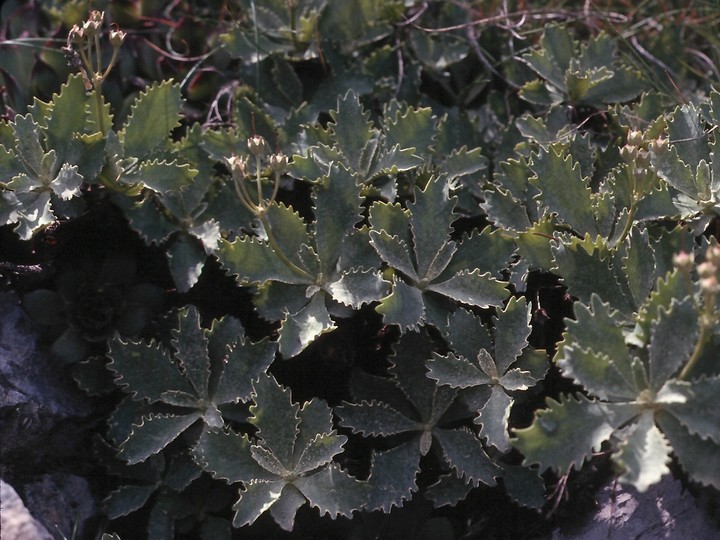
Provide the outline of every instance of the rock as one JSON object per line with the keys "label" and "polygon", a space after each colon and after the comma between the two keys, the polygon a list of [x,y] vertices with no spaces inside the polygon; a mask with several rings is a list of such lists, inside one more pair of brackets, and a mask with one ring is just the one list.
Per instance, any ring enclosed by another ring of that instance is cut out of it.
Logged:
{"label": "rock", "polygon": [[73,445],[77,445],[73,435],[92,413],[92,407],[82,392],[74,384],[66,372],[65,367],[50,360],[49,355],[37,345],[37,336],[31,323],[19,306],[19,299],[15,293],[0,293],[0,434],[2,463],[8,468],[22,467],[30,469],[38,463],[44,463],[55,455],[72,453]]}
{"label": "rock", "polygon": [[592,518],[578,529],[567,531],[555,530],[551,540],[685,540],[689,539],[720,540],[720,529],[697,504],[693,496],[682,488],[682,484],[667,474],[661,482],[652,486],[644,493],[638,493],[635,489],[612,482],[601,489],[598,495],[598,510]]}
{"label": "rock", "polygon": [[3,540],[53,540],[53,538],[47,530],[41,524],[37,522],[29,512],[13,487],[1,480],[0,481],[0,537]]}
{"label": "rock", "polygon": [[48,530],[60,532],[64,538],[89,538],[94,536],[91,532],[84,530],[96,516],[97,510],[88,482],[84,478],[75,475],[60,473],[43,475],[38,479],[23,486],[24,498],[28,507],[32,509],[33,514]]}
{"label": "rock", "polygon": [[4,480],[13,484],[22,495],[25,505],[10,484],[2,484],[2,540],[29,540],[51,538],[46,531],[69,538],[83,538],[92,536],[73,536],[73,528],[77,525],[81,532],[89,519],[96,514],[95,502],[83,477],[55,472],[60,470],[90,469],[93,464],[87,459],[90,437],[89,420],[93,412],[92,405],[67,374],[66,367],[50,360],[49,354],[39,345],[33,326],[20,307],[16,293],[0,292],[0,463]]}

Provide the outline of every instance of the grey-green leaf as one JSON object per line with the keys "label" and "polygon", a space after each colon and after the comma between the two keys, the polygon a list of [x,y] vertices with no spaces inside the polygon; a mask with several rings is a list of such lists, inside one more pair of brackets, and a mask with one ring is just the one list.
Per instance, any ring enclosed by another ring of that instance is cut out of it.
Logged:
{"label": "grey-green leaf", "polygon": [[152,455],[158,453],[202,416],[199,410],[186,415],[152,415],[144,417],[141,424],[134,426],[131,434],[128,439],[121,444],[119,455],[127,460],[129,464],[135,464],[144,461]]}

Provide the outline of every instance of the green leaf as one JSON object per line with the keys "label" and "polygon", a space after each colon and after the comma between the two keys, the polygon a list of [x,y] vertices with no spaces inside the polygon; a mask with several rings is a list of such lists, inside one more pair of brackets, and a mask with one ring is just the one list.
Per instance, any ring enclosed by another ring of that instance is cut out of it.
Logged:
{"label": "green leaf", "polygon": [[493,487],[496,483],[495,478],[501,475],[501,470],[486,454],[479,439],[468,429],[461,428],[449,430],[436,430],[434,434],[441,446],[445,457],[452,467],[476,486],[481,482],[486,485]]}
{"label": "green leaf", "polygon": [[587,233],[593,235],[599,232],[592,209],[592,195],[581,172],[579,164],[573,160],[570,154],[563,156],[562,146],[552,144],[547,151],[542,150],[537,154],[533,154],[530,166],[535,175],[529,180],[542,192],[536,197],[548,211],[555,214],[582,237]]}
{"label": "green leaf", "polygon": [[682,395],[682,399],[675,399],[664,405],[663,409],[673,415],[688,430],[691,435],[709,439],[720,445],[720,407],[718,407],[718,397],[720,390],[720,374],[712,377],[702,377],[689,382],[674,380],[667,383],[663,390],[669,388]]}
{"label": "green leaf", "polygon": [[612,458],[625,469],[619,481],[633,486],[641,493],[646,491],[648,487],[659,482],[664,475],[670,472],[668,467],[670,447],[660,431],[655,425],[652,411],[645,411],[630,428],[631,432],[620,445],[620,449]]}
{"label": "green leaf", "polygon": [[336,436],[333,424],[333,411],[323,400],[314,398],[305,403],[299,412],[300,423],[299,430],[295,443],[295,456],[297,457],[300,451],[311,446],[319,435],[331,435]]}
{"label": "green leaf", "polygon": [[[99,99],[97,95],[98,89],[93,89],[87,96],[85,111],[87,118],[87,132],[100,134],[103,138],[113,126],[113,117],[110,104],[106,102],[100,90]],[[100,104],[99,111],[97,106],[98,100]]]}
{"label": "green leaf", "polygon": [[382,315],[384,324],[400,326],[401,331],[418,328],[424,318],[425,310],[422,292],[418,289],[408,285],[401,279],[394,278],[392,292],[386,297],[381,299],[380,304],[376,307],[376,311]]}
{"label": "green leaf", "polygon": [[368,483],[360,481],[333,464],[332,466],[325,467],[315,474],[299,478],[294,484],[308,500],[310,505],[318,509],[321,515],[329,514],[333,519],[339,515],[350,516],[353,511],[362,509],[367,503],[369,488]]}
{"label": "green leaf", "polygon": [[386,451],[378,453],[373,453],[371,465],[371,474],[369,481],[371,487],[366,510],[370,511],[381,510],[386,513],[390,512],[393,506],[401,507],[404,500],[411,498],[413,492],[417,491],[416,476],[419,471],[419,458],[416,447],[412,444],[406,443]]}
{"label": "green leaf", "polygon": [[370,243],[383,261],[393,268],[397,269],[413,281],[420,281],[417,272],[410,257],[409,247],[399,236],[392,236],[385,230],[379,230],[371,229],[369,233],[370,237]]}
{"label": "green leaf", "polygon": [[537,73],[545,79],[549,80],[555,87],[560,88],[564,87],[564,75],[576,53],[575,44],[567,29],[554,23],[545,27],[543,34],[540,40],[540,47],[523,56],[522,60],[526,63]]}
{"label": "green leaf", "polygon": [[[440,250],[448,250],[450,246],[454,246],[452,258],[442,271],[438,279],[441,281],[463,270],[472,270],[479,269],[481,273],[489,272],[496,278],[500,279],[513,258],[517,248],[512,238],[499,230],[492,231],[490,227],[486,227],[479,233],[475,233],[471,236],[463,238],[459,243],[450,242]],[[434,272],[426,276],[426,280],[435,280]],[[431,268],[443,266],[434,261]]]}
{"label": "green leaf", "polygon": [[570,243],[558,242],[551,247],[555,261],[554,269],[562,276],[571,294],[585,304],[589,304],[592,294],[596,294],[615,309],[628,316],[634,311],[623,291],[610,264],[607,249],[599,236],[595,243],[587,235],[585,240],[572,239]]}
{"label": "green leaf", "polygon": [[[254,383],[255,390],[253,399],[255,403],[250,409],[253,416],[250,421],[259,429],[258,435],[262,438],[264,447],[272,452],[279,461],[284,464],[292,463],[292,454],[300,420],[298,416],[299,407],[291,401],[290,390],[286,389],[279,385],[272,376],[260,376],[258,381]],[[285,411],[281,416],[278,411]]]}
{"label": "green leaf", "polygon": [[169,389],[182,391],[189,394],[194,393],[193,389],[186,378],[182,375],[177,366],[166,350],[157,345],[146,345],[140,342],[124,341],[116,336],[110,343],[110,350],[108,354],[111,360],[108,366],[117,375],[116,382],[134,394],[132,399],[139,400],[146,399],[151,402],[161,401],[163,393]]}
{"label": "green leaf", "polygon": [[196,284],[199,279],[206,261],[208,257],[200,242],[195,238],[186,234],[182,234],[175,238],[167,249],[167,256],[169,260],[169,266],[172,277],[179,292],[186,293]]}
{"label": "green leaf", "polygon": [[503,465],[503,484],[508,495],[519,505],[535,509],[541,508],[546,503],[545,494],[545,485],[541,476],[533,469],[526,467],[519,466]]}
{"label": "green leaf", "polygon": [[279,351],[286,359],[296,356],[319,336],[334,329],[335,325],[328,312],[325,302],[325,293],[319,292],[312,296],[310,300],[301,310],[294,314],[288,314],[282,323],[279,333]]}
{"label": "green leaf", "polygon": [[625,255],[623,259],[623,270],[636,307],[643,305],[655,284],[656,277],[655,272],[655,261],[654,252],[650,244],[647,230],[640,231],[637,227],[633,226],[627,239]]}
{"label": "green leaf", "polygon": [[[261,482],[254,482],[247,484],[245,490],[240,491],[240,498],[232,508],[235,512],[233,520],[233,526],[239,528],[253,523],[268,509],[279,500],[286,485],[282,479],[277,481]],[[288,525],[285,521],[282,525]],[[290,529],[292,529],[292,523],[290,523]]]}
{"label": "green leaf", "polygon": [[276,478],[260,466],[252,456],[250,450],[251,445],[246,435],[237,434],[231,430],[216,430],[205,427],[197,443],[192,449],[193,457],[198,464],[205,470],[211,473],[214,478],[225,480],[229,483],[259,481],[268,480]]}
{"label": "green leaf", "polygon": [[511,442],[525,457],[525,465],[539,463],[541,471],[551,468],[562,474],[569,471],[572,466],[579,470],[585,459],[589,458],[592,452],[600,450],[600,445],[608,439],[615,429],[637,414],[634,406],[622,404],[608,404],[589,400],[580,394],[578,399],[562,396],[560,402],[547,398],[548,409],[537,411],[535,419],[530,427],[514,430],[515,437]]}
{"label": "green leaf", "polygon": [[648,348],[649,381],[652,389],[657,390],[689,359],[697,340],[699,329],[699,317],[694,299],[688,296],[681,301],[675,299],[671,302],[669,310],[659,309],[658,317],[651,326],[650,341]]}
{"label": "green leaf", "polygon": [[396,378],[396,384],[402,392],[417,410],[426,426],[430,424],[436,425],[457,396],[457,391],[447,387],[438,387],[435,382],[427,377],[424,359],[430,358],[433,350],[432,345],[426,333],[422,333],[418,336],[404,334],[395,349],[395,354],[391,359],[392,364],[390,371]]}
{"label": "green leaf", "polygon": [[528,345],[527,340],[532,330],[529,324],[531,316],[530,308],[524,300],[511,297],[505,308],[499,311],[495,327],[495,337],[494,356],[498,372],[502,375],[516,361],[524,348]]}
{"label": "green leaf", "polygon": [[350,427],[353,433],[357,433],[366,436],[385,436],[422,430],[423,426],[416,421],[409,418],[385,403],[374,401],[370,403],[364,402],[358,404],[350,403],[334,408],[340,420],[340,425]]}
{"label": "green leaf", "polygon": [[278,525],[282,528],[289,531],[293,530],[296,511],[307,501],[303,495],[294,484],[288,484],[283,489],[282,494],[279,500],[271,506],[269,510],[271,515]]}
{"label": "green leaf", "polygon": [[140,201],[133,201],[124,196],[122,200],[125,204],[122,205],[123,212],[128,219],[132,228],[138,232],[146,243],[160,244],[168,239],[171,235],[177,231],[177,226],[172,222],[162,213],[158,211],[157,201],[153,195],[149,194]]}
{"label": "green leaf", "polygon": [[224,360],[224,365],[218,387],[213,398],[214,402],[218,404],[233,403],[250,399],[252,391],[252,385],[262,374],[266,373],[267,369],[274,360],[277,349],[277,343],[264,339],[258,343],[242,340],[231,346],[230,350]]}
{"label": "green leaf", "polygon": [[437,170],[438,175],[446,177],[448,182],[456,182],[458,178],[487,170],[488,166],[488,159],[482,155],[482,148],[476,148],[469,150],[463,146],[462,148],[453,150],[451,154],[441,163]]}
{"label": "green leaf", "polygon": [[191,185],[198,171],[187,164],[181,164],[176,161],[169,162],[157,160],[142,162],[136,171],[131,174],[124,174],[120,179],[122,182],[130,184],[137,183],[141,183],[146,187],[160,194],[179,189]]}
{"label": "green leaf", "polygon": [[154,84],[140,94],[133,104],[130,114],[121,134],[126,157],[132,157],[143,158],[152,155],[157,149],[165,144],[172,130],[180,126],[182,101],[180,85],[168,80],[158,84]]}
{"label": "green leaf", "polygon": [[531,225],[528,213],[527,208],[508,191],[496,184],[493,189],[489,189],[482,192],[484,201],[479,204],[487,214],[488,219],[497,227],[501,227],[513,231],[523,231]]}
{"label": "green leaf", "polygon": [[655,418],[672,447],[674,453],[683,468],[689,475],[690,479],[703,485],[720,489],[720,454],[717,444],[711,440],[690,434],[687,429],[683,427],[681,423],[671,415],[661,411]]}
{"label": "green leaf", "polygon": [[636,386],[634,379],[627,380],[612,356],[604,352],[598,352],[588,349],[582,349],[580,345],[563,347],[562,356],[556,359],[564,374],[579,383],[585,384],[588,391],[592,394],[602,399],[619,400],[631,400],[639,395],[640,390]]}
{"label": "green leaf", "polygon": [[517,244],[520,255],[527,263],[529,268],[550,271],[554,264],[552,249],[552,243],[555,238],[555,228],[556,224],[554,219],[548,217],[539,221],[523,232],[519,234],[515,242]]}
{"label": "green leaf", "polygon": [[179,314],[177,328],[172,330],[172,344],[185,376],[189,380],[198,396],[207,397],[210,368],[208,353],[208,343],[206,334],[200,326],[200,316],[196,308],[192,306]]}
{"label": "green leaf", "polygon": [[253,458],[260,466],[275,476],[284,477],[288,477],[291,473],[270,450],[259,445],[253,445],[250,450]]}
{"label": "green leaf", "polygon": [[440,385],[447,385],[454,388],[466,388],[486,384],[491,384],[491,380],[489,376],[482,371],[476,364],[466,359],[462,356],[458,357],[451,353],[445,356],[434,353],[434,357],[426,362],[428,370],[428,377],[436,379]]}
{"label": "green leaf", "polygon": [[426,276],[437,255],[449,241],[448,231],[442,225],[451,223],[455,215],[453,211],[456,202],[455,198],[450,199],[447,181],[442,178],[437,178],[429,182],[423,191],[415,191],[415,202],[408,205],[411,212],[410,224],[413,238],[413,246],[416,257],[418,276]]}
{"label": "green leaf", "polygon": [[66,84],[62,85],[60,95],[54,95],[51,108],[44,127],[47,147],[57,153],[58,163],[76,163],[80,155],[80,147],[82,143],[75,136],[84,133],[86,118],[84,113],[88,99],[82,78],[78,73],[70,76]]}
{"label": "green leaf", "polygon": [[657,324],[657,314],[659,309],[668,310],[673,299],[683,298],[687,292],[687,284],[682,273],[676,269],[671,273],[658,279],[656,285],[656,289],[650,295],[646,303],[641,306],[636,318],[636,326],[633,332],[628,338],[629,343],[639,347],[644,347],[649,340],[652,330],[653,324]]}
{"label": "green leaf", "polygon": [[140,485],[124,484],[114,491],[110,493],[103,503],[104,510],[107,516],[111,519],[116,519],[129,514],[143,507],[157,488],[154,484],[144,485]]}
{"label": "green leaf", "polygon": [[394,204],[379,202],[374,202],[371,206],[369,212],[369,221],[373,230],[380,232],[384,230],[389,237],[397,237],[399,240],[407,245],[411,242],[408,225],[410,221],[410,212],[402,208],[401,204]]}
{"label": "green leaf", "polygon": [[385,139],[384,143],[386,147],[391,148],[397,145],[402,149],[413,148],[416,155],[427,154],[429,147],[434,143],[436,118],[431,107],[417,108],[409,106],[402,112],[398,109],[393,117],[387,121],[384,131]]}
{"label": "green leaf", "polygon": [[322,466],[326,465],[332,461],[333,457],[342,452],[347,439],[344,435],[338,435],[334,432],[330,434],[319,434],[303,449],[297,449],[299,455],[293,473],[298,474],[302,474],[309,473]]}
{"label": "green leaf", "polygon": [[338,99],[336,110],[330,112],[333,122],[333,130],[334,138],[347,160],[348,165],[355,171],[364,171],[363,161],[370,146],[377,135],[369,119],[370,113],[364,110],[357,95],[353,90],[349,90],[343,97]]}
{"label": "green leaf", "polygon": [[493,385],[490,397],[483,407],[474,421],[477,424],[481,425],[480,438],[486,438],[487,444],[493,445],[501,452],[506,453],[511,449],[507,427],[513,400],[506,393],[500,385]]}
{"label": "green leaf", "polygon": [[342,273],[338,279],[327,285],[327,289],[334,300],[349,306],[355,309],[359,309],[362,305],[379,300],[386,293],[387,283],[382,278],[378,271],[371,269],[366,270],[356,269],[352,269]]}
{"label": "green leaf", "polygon": [[26,172],[21,161],[13,151],[0,144],[0,178],[7,179],[12,178],[23,172]]}
{"label": "green leaf", "polygon": [[142,424],[133,426],[132,432],[126,441],[121,444],[119,455],[131,465],[144,461],[152,455],[158,453],[201,417],[201,412],[196,411],[185,415],[152,415],[142,418]]}
{"label": "green leaf", "polygon": [[491,277],[489,273],[480,274],[480,270],[460,272],[444,282],[430,284],[427,289],[466,304],[484,308],[501,305],[508,295],[506,284]]}
{"label": "green leaf", "polygon": [[315,244],[321,263],[321,270],[324,276],[328,276],[332,274],[335,268],[341,245],[347,233],[354,229],[355,224],[360,220],[360,200],[359,188],[356,184],[356,175],[340,164],[333,163],[323,184],[315,187],[313,193],[316,223],[314,232]]}
{"label": "green leaf", "polygon": [[68,200],[75,196],[80,195],[80,188],[84,180],[82,176],[78,172],[77,166],[65,163],[61,167],[56,176],[53,180],[50,186],[54,193],[62,200]]}
{"label": "green leaf", "polygon": [[435,508],[439,508],[445,506],[453,506],[465,499],[470,491],[473,487],[472,483],[451,473],[452,474],[442,475],[436,483],[429,486],[423,493],[424,497],[432,501]]}
{"label": "green leaf", "polygon": [[575,304],[576,321],[566,320],[567,330],[563,335],[563,340],[559,345],[555,360],[565,375],[580,383],[592,394],[604,399],[635,399],[640,391],[635,384],[631,357],[626,346],[622,326],[623,322],[617,311],[611,311],[609,304],[604,304],[597,295],[593,293],[589,307],[579,303]]}
{"label": "green leaf", "polygon": [[489,350],[493,350],[493,341],[490,334],[479,318],[472,313],[463,308],[458,308],[450,317],[448,328],[448,335],[452,348],[460,355],[468,359],[475,359],[481,349]]}
{"label": "green leaf", "polygon": [[217,256],[221,263],[237,276],[238,281],[242,284],[251,283],[264,283],[271,280],[294,284],[308,284],[307,276],[295,272],[283,263],[270,245],[253,237],[243,237],[231,242],[221,239]]}
{"label": "green leaf", "polygon": [[407,171],[422,165],[423,159],[415,155],[413,149],[400,149],[399,144],[391,148],[382,148],[372,155],[372,161],[366,165],[362,178],[365,183],[383,175],[395,175],[401,172]]}
{"label": "green leaf", "polygon": [[273,203],[267,208],[266,217],[270,229],[280,251],[297,266],[301,267],[305,270],[310,270],[307,260],[303,260],[302,255],[307,248],[303,246],[312,246],[311,237],[306,224],[298,213],[291,207],[286,206],[281,203]]}
{"label": "green leaf", "polygon": [[29,240],[35,232],[41,228],[54,222],[55,218],[52,212],[51,201],[51,194],[47,190],[39,193],[35,192],[27,193],[16,193],[16,199],[18,203],[16,211],[18,224],[14,230],[22,240]]}
{"label": "green leaf", "polygon": [[[40,142],[40,128],[31,115],[28,114],[24,116],[16,115],[11,125],[15,136],[16,143],[15,148],[17,157],[12,155],[3,148],[9,157],[11,156],[17,161],[18,165],[23,164],[26,172],[30,173],[34,172],[36,177],[42,173],[42,164],[45,156],[45,152]],[[13,174],[7,177],[16,176]]]}

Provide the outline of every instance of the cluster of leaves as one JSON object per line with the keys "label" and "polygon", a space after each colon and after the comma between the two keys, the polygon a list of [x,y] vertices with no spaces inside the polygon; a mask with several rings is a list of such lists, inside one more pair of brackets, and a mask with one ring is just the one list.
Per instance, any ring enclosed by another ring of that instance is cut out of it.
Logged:
{"label": "cluster of leaves", "polygon": [[[421,497],[436,508],[457,505],[474,493],[500,485],[513,503],[538,510],[545,502],[544,472],[566,475],[601,451],[610,454],[620,480],[643,491],[661,479],[674,455],[691,480],[720,490],[717,394],[720,389],[718,346],[720,249],[710,233],[720,211],[720,174],[715,167],[720,93],[710,92],[678,106],[619,52],[621,43],[602,31],[581,44],[570,26],[548,25],[536,45],[511,64],[489,62],[497,40],[458,30],[471,13],[455,2],[406,6],[407,2],[248,2],[236,24],[218,37],[222,53],[237,63],[241,79],[256,83],[231,90],[229,110],[205,126],[188,121],[182,85],[169,81],[149,85],[131,101],[128,114],[114,117],[97,78],[72,74],[57,94],[0,124],[0,223],[28,242],[58,222],[72,221],[111,204],[143,242],[159,251],[180,305],[170,331],[142,340],[144,326],[161,310],[162,290],[157,284],[136,284],[124,258],[108,258],[89,299],[110,298],[109,317],[91,339],[107,343],[107,368],[113,380],[92,385],[78,324],[78,280],[61,279],[24,296],[29,313],[57,330],[56,348],[88,391],[123,393],[109,418],[104,447],[128,465],[113,471],[126,479],[105,501],[108,517],[119,520],[144,509],[150,538],[169,538],[193,530],[203,538],[230,538],[233,529],[252,525],[266,512],[288,532],[305,503],[333,519],[361,512],[389,512]],[[378,326],[373,359],[344,354],[344,377],[330,383],[343,388],[323,399],[283,372],[331,350],[331,333],[360,325]],[[532,280],[546,275],[577,301],[553,357],[531,344],[544,312]],[[203,286],[203,279],[229,280],[252,301],[251,315],[207,317],[183,300]],[[544,382],[553,362],[574,393],[548,396]],[[525,427],[515,418],[538,393],[548,400]],[[215,490],[218,499],[197,501],[198,490]],[[79,26],[66,48],[86,38]],[[417,21],[449,29],[432,33]]]}

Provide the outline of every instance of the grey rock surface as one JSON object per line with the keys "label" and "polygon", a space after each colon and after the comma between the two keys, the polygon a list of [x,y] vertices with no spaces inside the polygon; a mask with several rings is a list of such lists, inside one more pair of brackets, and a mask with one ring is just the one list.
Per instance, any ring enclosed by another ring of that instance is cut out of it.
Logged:
{"label": "grey rock surface", "polygon": [[17,294],[0,291],[0,442],[0,461],[4,467],[21,457],[27,464],[29,459],[45,460],[45,452],[59,453],[72,442],[68,433],[72,433],[74,427],[92,413],[92,408],[81,391],[73,383],[62,366],[50,360],[49,356],[37,343],[37,335],[31,323],[20,307]]}
{"label": "grey rock surface", "polygon": [[48,353],[38,342],[38,337],[30,321],[20,307],[20,300],[14,292],[0,292],[0,472],[4,481],[2,485],[2,528],[0,540],[29,540],[66,537],[73,538],[73,528],[78,525],[81,531],[86,521],[96,513],[95,503],[86,480],[79,476],[54,472],[60,469],[58,464],[83,463],[89,441],[84,436],[93,408],[81,390],[76,387],[64,367],[51,360]]}
{"label": "grey rock surface", "polygon": [[32,516],[27,509],[22,500],[11,486],[0,479],[0,539],[5,540],[52,540],[53,538],[47,530],[39,523]]}
{"label": "grey rock surface", "polygon": [[682,488],[682,484],[667,474],[661,482],[652,486],[644,493],[639,493],[633,489],[613,482],[603,487],[597,496],[598,508],[594,516],[578,529],[563,532],[556,530],[551,540],[720,540],[720,529],[697,504],[693,496]]}
{"label": "grey rock surface", "polygon": [[49,530],[57,532],[66,538],[83,538],[90,537],[89,532],[84,530],[85,524],[91,520],[97,512],[96,506],[87,481],[79,476],[61,473],[44,474],[32,482],[26,483],[23,487],[24,498],[27,506],[32,509],[33,516]]}

